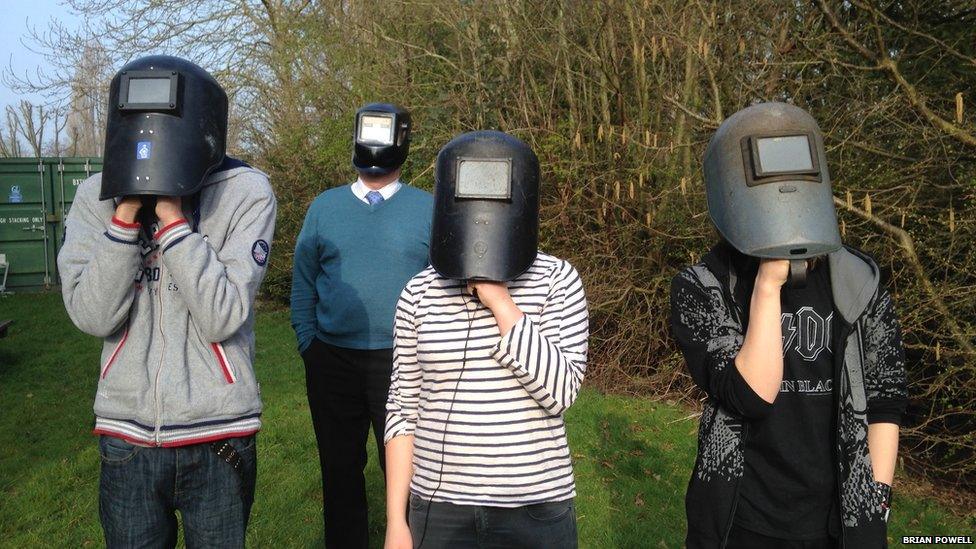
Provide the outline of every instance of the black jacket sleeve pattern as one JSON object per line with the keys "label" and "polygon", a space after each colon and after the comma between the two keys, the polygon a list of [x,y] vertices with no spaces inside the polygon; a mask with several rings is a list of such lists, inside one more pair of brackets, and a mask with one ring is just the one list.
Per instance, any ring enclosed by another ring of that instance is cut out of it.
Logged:
{"label": "black jacket sleeve pattern", "polygon": [[699,480],[707,483],[714,478],[732,482],[741,477],[744,467],[742,441],[743,418],[763,416],[771,406],[755,393],[740,375],[734,361],[744,341],[744,334],[736,312],[728,306],[715,276],[702,265],[680,272],[672,282],[671,308],[671,327],[694,381],[708,395],[709,400],[702,412],[701,424],[709,427],[699,431],[699,456],[695,473]]}
{"label": "black jacket sleeve pattern", "polygon": [[859,409],[847,384],[841,392],[841,408],[839,429],[842,458],[839,463],[841,474],[841,510],[847,541],[865,546],[884,538],[886,514],[875,483],[868,442],[868,427],[870,423],[885,422],[900,424],[907,404],[906,372],[904,354],[892,298],[887,291],[880,289],[856,324],[850,338],[858,340],[847,343],[847,351],[860,348],[861,356],[848,356],[847,363],[856,362],[863,375],[866,409]]}
{"label": "black jacket sleeve pattern", "polygon": [[757,419],[765,416],[773,408],[755,392],[742,377],[735,365],[735,359],[744,343],[744,331],[737,312],[727,303],[717,279],[705,266],[695,266],[678,274],[672,282],[671,305],[671,324],[672,332],[682,352],[693,380],[712,399],[729,414],[747,419]]}
{"label": "black jacket sleeve pattern", "polygon": [[899,326],[895,312],[892,298],[887,291],[881,290],[872,307],[862,320],[862,336],[864,355],[864,373],[868,407],[868,423],[886,422],[900,425],[908,403],[907,381],[905,358]]}

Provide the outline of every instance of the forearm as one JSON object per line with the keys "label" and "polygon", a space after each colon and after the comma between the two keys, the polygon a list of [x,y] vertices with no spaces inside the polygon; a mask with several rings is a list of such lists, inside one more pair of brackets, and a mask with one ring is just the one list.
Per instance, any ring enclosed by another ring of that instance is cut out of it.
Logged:
{"label": "forearm", "polygon": [[199,233],[187,233],[181,241],[163,251],[162,260],[170,275],[180,288],[180,294],[202,336],[213,342],[223,341],[235,333],[248,319],[252,309],[257,280],[242,275],[240,280],[233,279],[233,271],[227,267]]}
{"label": "forearm", "polygon": [[387,522],[390,525],[399,524],[406,525],[409,488],[413,473],[413,467],[412,463],[414,442],[414,435],[407,435],[393,437],[385,446],[386,462]]}
{"label": "forearm", "polygon": [[735,364],[742,377],[755,392],[767,402],[772,403],[778,394],[782,382],[783,368],[780,292],[780,287],[763,284],[757,281],[751,300],[749,325],[741,348],[735,359]]}
{"label": "forearm", "polygon": [[897,458],[899,431],[899,426],[892,423],[875,423],[868,426],[868,445],[875,480],[890,485],[892,485]]}
{"label": "forearm", "polygon": [[507,335],[515,324],[521,319],[524,314],[510,298],[497,304],[492,305],[491,310],[495,318],[501,337]]}
{"label": "forearm", "polygon": [[499,364],[510,370],[537,403],[553,416],[564,413],[575,401],[584,376],[586,361],[586,338],[588,332],[584,330],[570,340],[562,340],[562,347],[554,344],[542,335],[539,328],[526,317],[516,322],[500,340],[490,354]]}
{"label": "forearm", "polygon": [[71,231],[58,257],[58,264],[61,274],[63,296],[66,309],[75,324],[84,332],[101,337],[114,333],[126,320],[135,294],[134,279],[139,271],[141,259],[138,241],[138,229],[134,227],[122,227],[113,222],[103,234],[93,230],[89,232],[71,226]]}

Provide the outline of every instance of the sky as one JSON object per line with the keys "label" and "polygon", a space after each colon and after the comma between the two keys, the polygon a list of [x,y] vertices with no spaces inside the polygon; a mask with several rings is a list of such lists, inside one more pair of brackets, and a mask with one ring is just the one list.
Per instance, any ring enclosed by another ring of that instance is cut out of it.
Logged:
{"label": "sky", "polygon": [[[25,70],[32,72],[44,61],[40,56],[32,52],[22,43],[28,34],[29,25],[44,29],[53,17],[68,25],[77,22],[77,18],[71,14],[68,7],[62,5],[63,0],[0,0],[2,4],[0,20],[0,67],[4,73],[10,66],[17,74],[23,74]],[[37,101],[40,97],[32,96],[23,96],[8,88],[4,83],[0,81],[0,109],[7,105],[14,105],[24,98]]]}

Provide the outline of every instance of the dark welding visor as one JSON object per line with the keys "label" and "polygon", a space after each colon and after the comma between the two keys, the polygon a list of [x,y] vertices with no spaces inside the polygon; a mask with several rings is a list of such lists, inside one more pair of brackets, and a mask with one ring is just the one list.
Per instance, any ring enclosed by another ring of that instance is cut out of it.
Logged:
{"label": "dark welding visor", "polygon": [[160,71],[126,71],[121,75],[120,86],[120,101],[118,107],[121,111],[137,111],[174,112],[179,110],[178,92],[180,75],[175,70],[161,76]]}
{"label": "dark welding visor", "polygon": [[395,116],[393,113],[371,112],[364,112],[359,117],[359,126],[356,133],[357,138],[357,142],[366,145],[372,145],[389,146],[394,144],[395,140]]}
{"label": "dark welding visor", "polygon": [[822,182],[822,175],[814,145],[815,141],[810,133],[784,133],[784,134],[748,136],[742,140],[742,150],[746,172],[747,186],[753,186],[787,180],[796,180],[816,182]]}
{"label": "dark welding visor", "polygon": [[511,158],[462,158],[457,159],[457,179],[455,197],[460,198],[506,200],[511,199],[512,179]]}

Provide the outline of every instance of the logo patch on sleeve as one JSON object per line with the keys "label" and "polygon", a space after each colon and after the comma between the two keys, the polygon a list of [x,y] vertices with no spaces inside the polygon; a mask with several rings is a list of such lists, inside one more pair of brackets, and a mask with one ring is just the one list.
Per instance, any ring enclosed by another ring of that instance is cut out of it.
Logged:
{"label": "logo patch on sleeve", "polygon": [[265,240],[258,240],[253,243],[251,251],[252,257],[259,266],[265,266],[267,262],[270,251],[270,248],[268,244]]}

